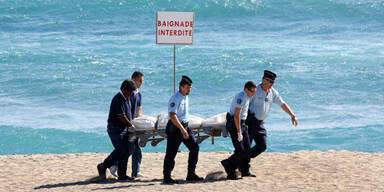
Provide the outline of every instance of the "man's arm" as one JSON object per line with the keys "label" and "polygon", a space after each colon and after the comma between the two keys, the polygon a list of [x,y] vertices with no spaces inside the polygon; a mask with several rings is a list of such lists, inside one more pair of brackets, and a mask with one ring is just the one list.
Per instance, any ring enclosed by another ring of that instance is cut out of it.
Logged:
{"label": "man's arm", "polygon": [[292,111],[288,105],[289,104],[283,103],[285,104],[281,105],[281,107],[289,116],[290,114],[291,120],[293,125],[297,126],[298,124],[298,120],[295,115]]}
{"label": "man's arm", "polygon": [[141,117],[142,115],[142,107],[140,105],[138,108],[138,116],[136,117]]}
{"label": "man's arm", "polygon": [[235,124],[237,129],[238,139],[239,142],[241,142],[243,138],[242,139],[241,123],[240,114],[242,110],[242,108],[235,108],[234,119]]}
{"label": "man's arm", "polygon": [[184,139],[188,139],[189,138],[189,134],[188,133],[178,119],[176,115],[177,114],[173,112],[169,112],[169,115],[172,122],[175,126],[179,128],[182,134]]}
{"label": "man's arm", "polygon": [[125,114],[121,114],[117,116],[119,117],[118,118],[120,121],[122,123],[128,127],[132,127],[133,125],[128,119],[126,115]]}

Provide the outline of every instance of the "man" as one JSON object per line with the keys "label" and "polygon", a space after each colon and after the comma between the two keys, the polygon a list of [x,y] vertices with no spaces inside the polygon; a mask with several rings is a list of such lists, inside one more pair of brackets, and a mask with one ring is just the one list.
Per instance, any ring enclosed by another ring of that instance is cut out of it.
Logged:
{"label": "man", "polygon": [[188,169],[188,173],[186,179],[188,181],[200,181],[204,179],[196,175],[195,170],[198,159],[199,147],[190,128],[188,127],[189,117],[189,103],[188,96],[191,90],[192,86],[192,81],[188,76],[183,76],[179,84],[179,91],[173,95],[170,99],[168,104],[169,120],[166,127],[167,140],[167,144],[166,153],[164,160],[163,173],[163,182],[167,184],[174,184],[179,182],[172,179],[171,174],[175,164],[174,160],[181,142],[189,149]]}
{"label": "man", "polygon": [[107,128],[108,134],[114,147],[113,152],[101,163],[97,165],[98,172],[101,179],[106,179],[106,169],[110,167],[118,160],[118,180],[130,180],[134,179],[126,175],[127,163],[129,153],[128,144],[127,146],[128,136],[124,133],[127,127],[132,130],[134,128],[131,122],[132,116],[131,103],[129,97],[133,95],[137,88],[135,82],[131,80],[125,80],[121,85],[120,92],[115,95],[111,102],[108,120],[108,124]]}
{"label": "man", "polygon": [[[130,97],[129,97],[132,107],[131,106],[131,111],[133,119],[142,116],[141,93],[139,92],[139,88],[140,88],[144,80],[144,74],[138,71],[136,71],[132,74],[131,79],[136,83],[137,89],[137,91]],[[134,143],[128,142],[129,152],[132,156],[132,170],[131,177],[135,178],[138,177],[143,177],[144,175],[140,173],[140,168],[142,157],[142,153],[141,148],[140,148],[138,139],[136,139],[132,142]],[[117,173],[118,166],[116,161],[115,165],[114,165],[110,167],[110,171],[112,175],[117,176],[116,171]]]}
{"label": "man", "polygon": [[270,71],[264,70],[264,75],[261,83],[257,87],[255,96],[251,99],[249,107],[249,113],[247,119],[247,124],[249,127],[249,132],[251,143],[253,139],[256,144],[250,151],[250,157],[254,158],[266,150],[267,146],[266,145],[267,134],[263,121],[267,116],[273,103],[279,105],[291,118],[292,124],[296,126],[298,125],[298,120],[290,108],[283,100],[279,94],[278,91],[273,88],[274,83],[276,78],[276,74]]}
{"label": "man", "polygon": [[253,81],[249,81],[244,85],[244,90],[237,94],[232,101],[230,107],[230,111],[227,115],[227,119],[226,128],[230,134],[234,148],[235,148],[234,154],[227,159],[221,161],[221,165],[222,164],[227,174],[227,179],[237,180],[237,177],[235,171],[238,167],[243,177],[251,176],[255,176],[249,172],[250,165],[249,164],[250,160],[249,155],[250,145],[247,127],[246,128],[245,121],[247,116],[250,98],[255,94],[256,90],[256,85]]}

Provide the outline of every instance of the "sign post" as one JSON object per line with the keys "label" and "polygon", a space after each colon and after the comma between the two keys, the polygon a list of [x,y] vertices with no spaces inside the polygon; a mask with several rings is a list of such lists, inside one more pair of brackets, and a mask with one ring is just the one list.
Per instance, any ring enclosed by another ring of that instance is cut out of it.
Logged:
{"label": "sign post", "polygon": [[193,45],[193,38],[194,16],[194,12],[157,12],[156,29],[156,44],[174,44],[174,92],[176,92],[176,51],[176,44],[181,45]]}

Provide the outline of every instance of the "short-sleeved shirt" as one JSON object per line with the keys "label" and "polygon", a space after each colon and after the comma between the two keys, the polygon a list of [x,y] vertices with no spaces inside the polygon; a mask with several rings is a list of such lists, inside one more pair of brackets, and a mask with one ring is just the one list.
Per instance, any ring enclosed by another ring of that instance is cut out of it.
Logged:
{"label": "short-sleeved shirt", "polygon": [[259,120],[264,120],[267,116],[273,103],[274,103],[280,106],[284,104],[285,103],[279,94],[278,91],[273,88],[269,89],[268,93],[264,92],[264,90],[262,89],[260,84],[259,84],[256,91],[255,95],[251,98],[250,102],[249,107],[250,112],[253,113],[255,117]]}
{"label": "short-sleeved shirt", "polygon": [[[184,96],[178,91],[171,97],[168,103],[168,113],[172,112],[176,113],[176,115],[179,121],[182,122],[186,123],[189,122],[189,103],[188,96]],[[167,118],[170,119],[170,117]]]}
{"label": "short-sleeved shirt", "polygon": [[244,90],[236,94],[236,95],[233,99],[230,106],[230,112],[229,112],[231,116],[233,116],[236,108],[241,108],[240,118],[243,120],[245,120],[247,116],[249,104],[249,101],[250,99],[245,91]]}
{"label": "short-sleeved shirt", "polygon": [[131,104],[131,111],[133,119],[138,117],[138,110],[140,106],[141,108],[141,101],[142,97],[140,92],[136,92],[131,96],[129,97]]}
{"label": "short-sleeved shirt", "polygon": [[113,98],[111,102],[108,120],[108,127],[111,127],[116,128],[121,130],[125,128],[126,126],[119,120],[118,116],[124,114],[127,116],[128,120],[132,120],[132,113],[130,100],[125,97],[122,92],[118,92]]}

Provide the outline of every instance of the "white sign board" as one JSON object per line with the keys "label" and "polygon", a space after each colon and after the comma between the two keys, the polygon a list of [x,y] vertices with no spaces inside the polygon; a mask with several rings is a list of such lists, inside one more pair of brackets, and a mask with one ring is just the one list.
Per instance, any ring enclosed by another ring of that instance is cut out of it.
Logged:
{"label": "white sign board", "polygon": [[194,16],[194,12],[157,12],[156,31],[156,44],[193,44],[193,36]]}

